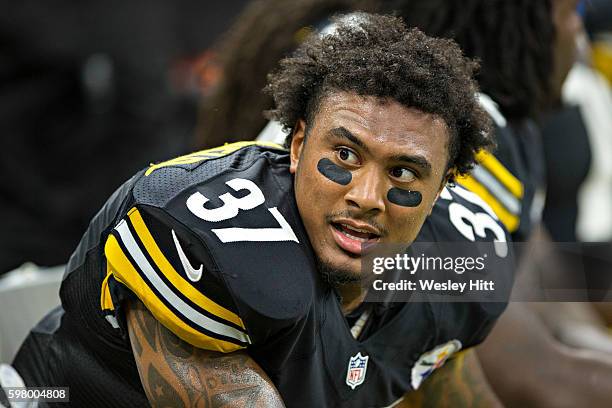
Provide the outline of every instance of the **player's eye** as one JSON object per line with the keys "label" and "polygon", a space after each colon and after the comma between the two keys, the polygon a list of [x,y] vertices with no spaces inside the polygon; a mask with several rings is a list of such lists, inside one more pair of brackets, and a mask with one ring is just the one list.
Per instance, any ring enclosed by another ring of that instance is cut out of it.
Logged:
{"label": "player's eye", "polygon": [[395,167],[390,170],[390,175],[395,178],[402,182],[410,182],[416,179],[416,174],[411,170],[407,168],[403,167]]}
{"label": "player's eye", "polygon": [[350,165],[358,165],[359,163],[359,159],[356,153],[351,150],[345,147],[341,147],[336,150],[336,155],[340,161],[344,162]]}

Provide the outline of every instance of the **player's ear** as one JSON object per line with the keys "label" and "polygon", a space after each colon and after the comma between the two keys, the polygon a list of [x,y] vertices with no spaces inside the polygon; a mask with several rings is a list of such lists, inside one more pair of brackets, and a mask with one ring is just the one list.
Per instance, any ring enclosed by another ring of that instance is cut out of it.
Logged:
{"label": "player's ear", "polygon": [[429,215],[431,215],[433,208],[443,190],[451,179],[452,179],[454,174],[455,174],[454,169],[449,169],[443,179],[440,185],[435,198],[429,211]]}
{"label": "player's ear", "polygon": [[304,120],[299,119],[293,129],[293,134],[290,147],[290,157],[291,161],[290,168],[290,173],[295,174],[298,166],[305,140],[305,132],[306,126]]}

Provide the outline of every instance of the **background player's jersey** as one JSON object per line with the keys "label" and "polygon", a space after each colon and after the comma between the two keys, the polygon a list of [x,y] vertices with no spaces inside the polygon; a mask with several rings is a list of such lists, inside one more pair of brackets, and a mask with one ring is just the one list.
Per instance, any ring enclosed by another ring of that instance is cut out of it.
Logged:
{"label": "background player's jersey", "polygon": [[[428,302],[373,305],[366,325],[358,339],[354,338],[335,291],[321,279],[295,201],[287,151],[269,144],[239,143],[178,158],[143,170],[121,187],[98,213],[69,262],[61,289],[62,306],[33,330],[14,363],[28,385],[70,385],[72,403],[93,406],[138,406],[147,404],[129,344],[123,307],[126,300],[137,296],[163,325],[187,342],[204,349],[227,352],[245,348],[271,378],[288,406],[328,406],[367,407],[388,405],[416,387],[454,352],[481,342],[504,307],[470,303],[433,304]],[[494,214],[457,188],[445,190],[423,228],[423,241],[508,240]],[[488,217],[489,229],[478,229],[467,214]],[[450,220],[450,202],[464,209],[460,222]]]}
{"label": "background player's jersey", "polygon": [[527,241],[533,227],[540,222],[545,199],[545,173],[542,141],[536,125],[529,119],[508,123],[499,111],[496,104],[487,95],[479,94],[481,105],[490,114],[495,124],[495,139],[497,146],[493,153],[482,151],[477,156],[478,164],[469,175],[458,179],[458,183],[481,197],[494,211],[510,233],[514,241]]}

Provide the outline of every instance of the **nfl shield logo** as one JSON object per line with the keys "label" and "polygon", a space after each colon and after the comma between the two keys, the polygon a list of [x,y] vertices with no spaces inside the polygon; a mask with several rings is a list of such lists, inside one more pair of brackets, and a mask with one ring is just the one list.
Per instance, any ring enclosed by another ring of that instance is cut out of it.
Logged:
{"label": "nfl shield logo", "polygon": [[359,351],[355,356],[351,357],[348,365],[348,369],[346,379],[346,384],[354,390],[358,386],[363,383],[365,379],[367,367],[369,356],[362,356]]}

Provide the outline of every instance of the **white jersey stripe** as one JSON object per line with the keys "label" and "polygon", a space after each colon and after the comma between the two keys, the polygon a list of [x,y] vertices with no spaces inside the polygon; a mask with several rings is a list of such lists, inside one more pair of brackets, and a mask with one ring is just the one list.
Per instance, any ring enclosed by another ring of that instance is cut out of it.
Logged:
{"label": "white jersey stripe", "polygon": [[495,197],[496,197],[503,206],[512,213],[519,216],[521,212],[521,202],[514,196],[491,174],[482,166],[478,165],[472,170],[472,176],[486,188]]}
{"label": "white jersey stripe", "polygon": [[197,311],[187,304],[181,299],[163,282],[149,262],[136,242],[125,220],[122,220],[115,229],[119,234],[124,245],[136,263],[139,269],[144,273],[160,294],[164,297],[165,301],[169,303],[184,316],[200,327],[211,332],[238,340],[250,344],[250,339],[248,335],[235,328],[213,320]]}

